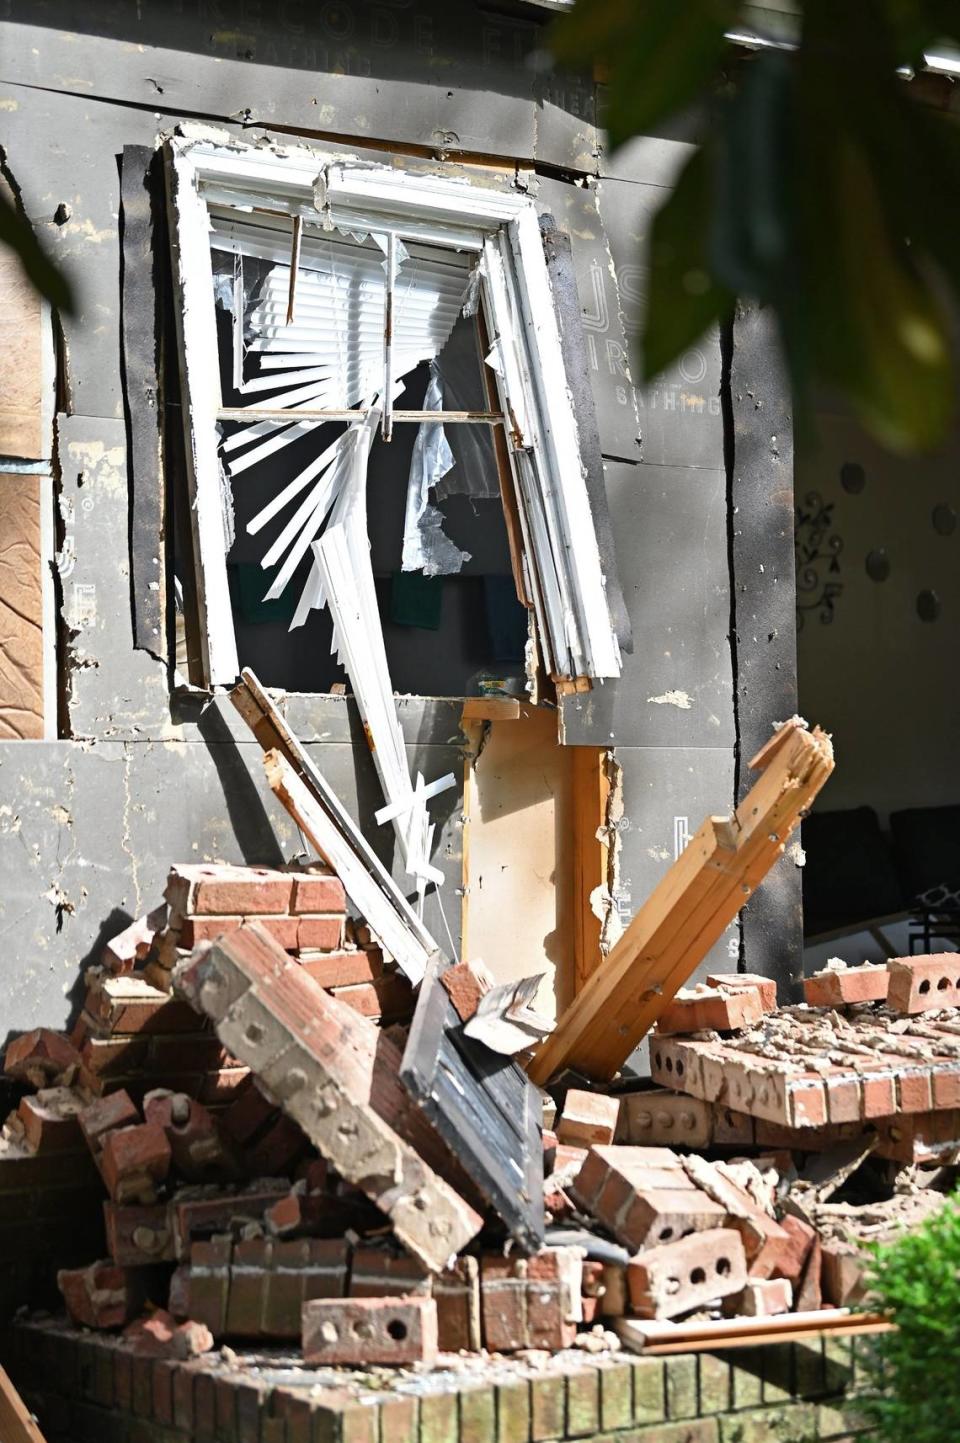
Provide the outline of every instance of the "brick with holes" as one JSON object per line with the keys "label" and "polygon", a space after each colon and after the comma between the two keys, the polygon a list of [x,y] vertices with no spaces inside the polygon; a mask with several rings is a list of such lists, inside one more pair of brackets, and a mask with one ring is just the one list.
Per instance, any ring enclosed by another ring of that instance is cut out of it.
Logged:
{"label": "brick with holes", "polygon": [[162,1088],[147,1093],[144,1099],[144,1116],[147,1123],[155,1124],[163,1130],[171,1150],[173,1164],[182,1178],[189,1182],[201,1182],[216,1179],[236,1179],[240,1174],[239,1162],[232,1147],[223,1136],[213,1116],[202,1104],[183,1093],[173,1093]]}
{"label": "brick with holes", "polygon": [[438,1347],[436,1303],[430,1298],[370,1298],[340,1301],[329,1299],[315,1300],[304,1304],[302,1342],[304,1360],[307,1364],[408,1366],[415,1363],[431,1366],[436,1362]]}
{"label": "brick with holes", "polygon": [[653,1089],[622,1097],[620,1104],[616,1141],[621,1144],[708,1147],[713,1139],[714,1123],[714,1109],[706,1102],[662,1089]]}
{"label": "brick with holes", "polygon": [[148,1266],[157,1263],[175,1261],[175,1251],[172,1221],[167,1203],[160,1203],[143,1206],[134,1204],[122,1205],[107,1201],[104,1205],[104,1217],[108,1251],[118,1265],[130,1267]]}
{"label": "brick with holes", "polygon": [[887,1002],[891,1010],[906,1015],[913,1015],[924,1011],[957,1006],[960,1002],[960,957],[955,952],[889,959],[887,964],[889,979]]}
{"label": "brick with holes", "polygon": [[612,1231],[617,1240],[634,1250],[675,1239],[688,1233],[723,1226],[726,1210],[692,1182],[669,1149],[612,1146],[591,1148],[589,1156],[569,1189],[575,1201]]}
{"label": "brick with holes", "polygon": [[671,1318],[743,1290],[747,1280],[746,1260],[740,1235],[731,1229],[717,1228],[643,1251],[632,1258],[627,1266],[627,1278],[631,1309],[642,1318]]}

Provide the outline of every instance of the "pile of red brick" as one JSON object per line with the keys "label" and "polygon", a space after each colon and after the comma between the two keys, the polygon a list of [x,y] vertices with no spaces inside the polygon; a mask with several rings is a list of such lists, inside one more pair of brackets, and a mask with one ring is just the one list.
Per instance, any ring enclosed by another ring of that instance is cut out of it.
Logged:
{"label": "pile of red brick", "polygon": [[[946,1167],[960,1156],[960,968],[955,956],[897,960],[882,968],[831,968],[808,981],[805,1006],[777,1008],[775,985],[759,976],[717,976],[669,1004],[649,1042],[654,1086],[611,1090],[561,1085],[545,1099],[544,1194],[552,1244],[530,1257],[509,1246],[457,1155],[425,1122],[400,1081],[400,1058],[415,1000],[411,985],[347,910],[343,887],[329,871],[202,866],[172,868],[163,906],[113,940],[87,976],[85,1006],[69,1037],[41,1029],[9,1044],[3,1070],[23,1094],[4,1131],[0,1170],[79,1179],[102,1196],[103,1242],[92,1262],[60,1270],[59,1285],[71,1319],[89,1329],[124,1330],[146,1355],[186,1358],[228,1339],[298,1343],[311,1364],[434,1364],[439,1350],[509,1352],[617,1345],[607,1328],[616,1320],[769,1315],[845,1305],[863,1292],[857,1237],[877,1237],[942,1205]],[[478,969],[458,963],[441,975],[460,1018],[468,1019],[491,980]]]}

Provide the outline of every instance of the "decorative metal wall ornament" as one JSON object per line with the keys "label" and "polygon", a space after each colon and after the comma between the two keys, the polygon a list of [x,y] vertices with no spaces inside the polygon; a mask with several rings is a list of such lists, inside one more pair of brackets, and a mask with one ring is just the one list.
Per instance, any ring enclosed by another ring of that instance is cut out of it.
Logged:
{"label": "decorative metal wall ornament", "polygon": [[839,578],[843,540],[833,529],[834,502],[825,502],[818,492],[810,491],[796,507],[795,524],[795,545],[798,631],[804,627],[806,613],[814,613],[823,625],[833,621],[835,604],[843,589],[843,583]]}

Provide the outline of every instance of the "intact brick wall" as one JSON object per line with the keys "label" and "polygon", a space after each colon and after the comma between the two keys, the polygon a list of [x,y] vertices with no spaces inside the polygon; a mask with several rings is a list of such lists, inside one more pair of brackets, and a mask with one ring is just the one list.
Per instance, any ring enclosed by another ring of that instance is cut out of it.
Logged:
{"label": "intact brick wall", "polygon": [[549,1443],[577,1439],[592,1443],[821,1443],[869,1437],[842,1406],[842,1396],[856,1387],[858,1376],[854,1340],[813,1337],[808,1342],[661,1358],[615,1355],[593,1358],[568,1352],[539,1368],[514,1361],[421,1374],[380,1371],[371,1379],[347,1370],[312,1369],[281,1352],[210,1355],[185,1363],[138,1357],[124,1344],[47,1321],[22,1323],[9,1335],[6,1364],[50,1443]]}

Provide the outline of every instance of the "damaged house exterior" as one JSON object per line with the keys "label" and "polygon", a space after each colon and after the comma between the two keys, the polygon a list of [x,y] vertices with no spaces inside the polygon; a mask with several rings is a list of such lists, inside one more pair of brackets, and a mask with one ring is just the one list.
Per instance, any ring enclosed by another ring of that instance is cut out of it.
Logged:
{"label": "damaged house exterior", "polygon": [[[0,1156],[0,1322],[63,1295],[76,1329],[37,1319],[11,1330],[10,1370],[51,1443],[98,1437],[110,1409],[145,1443],[598,1438],[726,1443],[719,1416],[782,1404],[813,1438],[850,1433],[827,1403],[848,1382],[852,1285],[840,1259],[821,1290],[820,1219],[787,1225],[760,1159],[745,1183],[728,1150],[792,1148],[806,1127],[847,1148],[872,1124],[884,1162],[905,1161],[892,1063],[871,1093],[833,1057],[818,1071],[823,1021],[796,1020],[803,946],[799,825],[834,766],[829,737],[798,719],[792,420],[770,319],[747,304],[647,388],[630,378],[651,220],[691,147],[670,135],[639,137],[612,155],[599,125],[600,83],[545,65],[546,27],[563,0],[359,0],[353,4],[239,0],[8,0],[0,20],[0,182],[74,287],[74,314],[51,312],[4,249],[0,363],[0,895],[6,1107],[18,1110]],[[742,1310],[712,1321],[759,1345],[766,1310],[818,1331],[814,1364],[737,1366],[669,1342],[671,1319],[730,1296]],[[571,1350],[595,1323],[599,1349],[648,1347],[651,1357],[575,1370],[513,1355]],[[921,1116],[943,1109],[960,1135],[950,1028],[940,1028]],[[437,1385],[420,1385],[441,1354],[482,1348],[502,1370]],[[913,973],[892,974],[867,999],[924,1025]],[[407,1393],[337,1374],[368,1364],[409,1368]],[[211,1361],[212,1341],[240,1337],[274,1352],[247,1362]],[[656,1243],[681,1248],[682,1305],[672,1299]],[[786,1062],[782,1087],[753,1056],[763,1027]],[[847,1359],[831,1373],[817,1318],[820,1307]],[[722,1161],[670,1153],[677,1127]],[[77,1384],[49,1387],[36,1372],[48,1356]],[[158,1307],[129,1346],[103,1339]],[[621,1088],[653,1078],[661,1112]],[[635,1172],[651,1143],[659,1182]],[[872,1045],[859,1015],[851,1052]]]}

